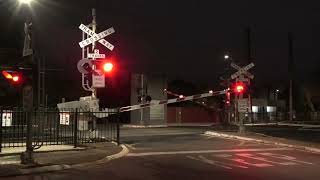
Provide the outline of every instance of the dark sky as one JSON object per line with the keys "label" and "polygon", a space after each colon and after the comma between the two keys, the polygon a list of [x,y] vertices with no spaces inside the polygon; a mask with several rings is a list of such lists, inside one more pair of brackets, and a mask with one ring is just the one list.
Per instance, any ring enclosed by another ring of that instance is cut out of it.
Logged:
{"label": "dark sky", "polygon": [[[96,7],[99,32],[113,26],[117,32],[107,39],[115,45],[115,50],[111,53],[104,48],[100,48],[102,52],[117,57],[118,61],[125,65],[127,69],[137,72],[153,72],[159,74],[166,74],[172,77],[179,77],[188,80],[209,83],[216,82],[224,67],[223,54],[228,51],[233,58],[241,62],[246,63],[246,29],[249,25],[252,30],[252,53],[253,61],[256,65],[254,72],[256,76],[256,81],[260,83],[269,83],[275,80],[285,80],[287,76],[288,46],[287,34],[290,30],[294,36],[294,54],[297,76],[304,81],[315,71],[320,68],[319,58],[320,38],[320,3],[315,0],[304,1],[280,0],[256,1],[240,0],[209,1],[189,0],[180,1],[166,0],[98,0],[94,1],[88,0],[38,0],[37,3],[32,4],[34,24],[36,29],[39,51],[51,64],[59,66],[69,65],[74,67],[74,77],[80,77],[75,66],[81,55],[81,50],[77,43],[81,40],[81,31],[77,28],[82,23],[90,23],[91,7]],[[25,12],[18,10],[12,0],[0,0],[2,2],[0,11],[2,36],[1,41],[1,47],[9,45],[8,39],[17,41],[22,35],[21,23],[25,16]]]}

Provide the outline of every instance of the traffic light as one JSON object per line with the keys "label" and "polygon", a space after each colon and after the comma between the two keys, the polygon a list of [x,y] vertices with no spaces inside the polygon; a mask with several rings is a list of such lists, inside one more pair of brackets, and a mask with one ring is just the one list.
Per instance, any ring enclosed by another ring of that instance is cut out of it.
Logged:
{"label": "traffic light", "polygon": [[21,78],[20,75],[20,73],[15,71],[9,71],[3,70],[5,71],[2,71],[3,76],[7,79],[15,83],[19,83]]}

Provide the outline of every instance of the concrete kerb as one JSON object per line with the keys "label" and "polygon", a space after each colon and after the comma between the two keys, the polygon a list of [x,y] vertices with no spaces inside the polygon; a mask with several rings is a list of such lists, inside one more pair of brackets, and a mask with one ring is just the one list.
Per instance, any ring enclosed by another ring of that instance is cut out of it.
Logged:
{"label": "concrete kerb", "polygon": [[318,148],[310,147],[306,146],[302,146],[289,144],[284,143],[276,142],[265,140],[253,138],[243,137],[244,136],[231,135],[214,131],[207,131],[203,134],[205,135],[219,137],[231,139],[236,139],[240,140],[256,142],[258,143],[271,144],[279,146],[287,147],[299,150],[307,151],[315,153],[320,153],[320,149]]}
{"label": "concrete kerb", "polygon": [[132,125],[128,124],[126,125],[122,125],[122,128],[164,128],[169,126],[167,125]]}
{"label": "concrete kerb", "polygon": [[31,174],[37,174],[42,173],[59,171],[66,170],[74,168],[78,168],[85,167],[91,165],[97,164],[106,163],[109,161],[120,158],[124,156],[129,153],[129,149],[124,145],[120,145],[120,146],[122,149],[119,153],[107,156],[106,157],[96,161],[71,165],[64,165],[66,164],[58,165],[54,165],[44,166],[32,168],[26,168],[16,169],[16,171],[11,173],[9,172],[6,174],[0,174],[0,177],[6,177],[19,176]]}
{"label": "concrete kerb", "polygon": [[71,166],[70,168],[78,168],[85,167],[91,165],[106,163],[109,161],[120,158],[124,156],[129,153],[129,149],[124,145],[122,144],[120,145],[122,149],[119,153],[108,156],[105,157],[105,158],[92,162],[77,164]]}

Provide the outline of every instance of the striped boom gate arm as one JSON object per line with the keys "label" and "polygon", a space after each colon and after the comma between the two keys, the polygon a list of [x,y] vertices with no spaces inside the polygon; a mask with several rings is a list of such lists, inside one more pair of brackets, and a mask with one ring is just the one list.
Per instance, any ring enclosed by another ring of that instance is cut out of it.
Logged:
{"label": "striped boom gate arm", "polygon": [[223,91],[218,91],[201,94],[194,95],[171,99],[166,100],[162,100],[158,102],[141,104],[129,106],[119,108],[119,112],[123,112],[135,110],[146,108],[153,106],[165,104],[170,104],[180,102],[187,101],[204,98],[209,97],[226,94],[229,91],[227,90],[221,90]]}

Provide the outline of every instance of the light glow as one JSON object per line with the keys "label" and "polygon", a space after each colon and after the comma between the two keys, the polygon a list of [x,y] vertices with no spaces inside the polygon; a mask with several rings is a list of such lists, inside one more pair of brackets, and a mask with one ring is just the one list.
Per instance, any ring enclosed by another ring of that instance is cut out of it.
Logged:
{"label": "light glow", "polygon": [[2,71],[2,73],[6,79],[12,79],[13,78],[11,74],[6,71]]}
{"label": "light glow", "polygon": [[20,76],[13,76],[12,79],[14,82],[18,82],[20,78],[18,77]]}
{"label": "light glow", "polygon": [[34,0],[19,0],[19,3],[24,4],[29,4]]}
{"label": "light glow", "polygon": [[243,85],[237,85],[236,88],[236,92],[241,93],[244,89]]}
{"label": "light glow", "polygon": [[109,62],[105,63],[103,66],[103,70],[106,72],[111,72],[113,68],[113,64]]}

